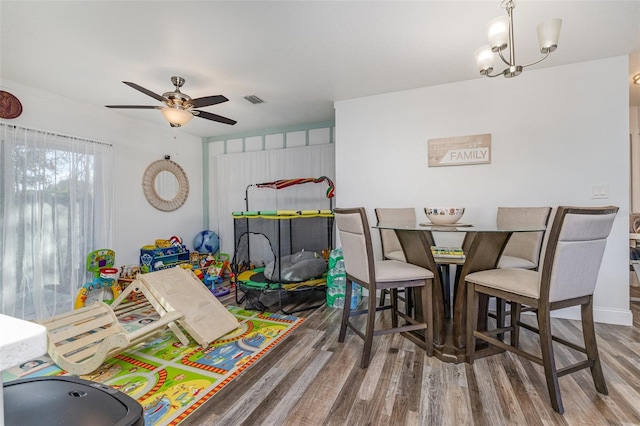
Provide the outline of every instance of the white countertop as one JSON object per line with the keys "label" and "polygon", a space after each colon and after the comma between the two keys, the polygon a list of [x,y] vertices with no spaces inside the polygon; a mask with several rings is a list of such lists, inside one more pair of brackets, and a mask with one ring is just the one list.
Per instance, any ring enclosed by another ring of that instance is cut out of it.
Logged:
{"label": "white countertop", "polygon": [[[47,341],[46,328],[42,325],[9,316],[0,314],[0,372],[18,365],[40,356],[46,353],[47,345]],[[4,411],[3,388],[0,375],[0,426],[4,426]]]}
{"label": "white countertop", "polygon": [[40,356],[46,353],[47,343],[46,328],[39,324],[5,315],[0,314],[0,371],[8,369]]}

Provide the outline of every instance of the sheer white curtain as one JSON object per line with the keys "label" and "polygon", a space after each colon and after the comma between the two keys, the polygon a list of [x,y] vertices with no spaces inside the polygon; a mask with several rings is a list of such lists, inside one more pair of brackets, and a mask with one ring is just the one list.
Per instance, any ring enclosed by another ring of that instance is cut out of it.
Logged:
{"label": "sheer white curtain", "polygon": [[[217,222],[221,245],[220,251],[231,254],[234,249],[234,233],[232,211],[245,211],[245,191],[248,185],[284,179],[305,178],[326,176],[335,181],[335,163],[334,144],[325,144],[304,147],[221,155],[217,155],[217,170],[215,182],[218,186],[218,198],[217,220],[211,221],[212,225]],[[249,210],[304,209],[329,209],[329,201],[325,196],[327,185],[323,183],[299,185],[282,190],[259,189],[249,188]]]}
{"label": "sheer white curtain", "polygon": [[72,310],[77,291],[90,278],[85,269],[86,255],[95,249],[110,248],[113,240],[113,148],[107,144],[8,125],[0,122],[0,162],[2,166],[0,194],[0,266],[0,313],[26,319],[41,319]]}

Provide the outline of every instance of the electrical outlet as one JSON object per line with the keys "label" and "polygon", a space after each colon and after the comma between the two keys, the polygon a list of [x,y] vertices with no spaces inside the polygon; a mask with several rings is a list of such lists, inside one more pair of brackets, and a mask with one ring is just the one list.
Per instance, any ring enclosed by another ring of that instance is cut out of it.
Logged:
{"label": "electrical outlet", "polygon": [[594,199],[607,199],[609,195],[609,188],[607,184],[594,184],[596,185],[592,185],[592,194],[591,198]]}

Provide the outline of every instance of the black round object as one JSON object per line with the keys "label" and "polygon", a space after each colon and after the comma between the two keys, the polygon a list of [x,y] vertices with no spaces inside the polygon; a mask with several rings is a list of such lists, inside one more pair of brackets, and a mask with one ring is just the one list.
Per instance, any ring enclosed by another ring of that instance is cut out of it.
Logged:
{"label": "black round object", "polygon": [[3,387],[5,424],[9,425],[52,426],[144,426],[143,407],[133,398],[108,386],[71,376],[59,376],[57,377],[42,377],[23,379],[5,383]]}

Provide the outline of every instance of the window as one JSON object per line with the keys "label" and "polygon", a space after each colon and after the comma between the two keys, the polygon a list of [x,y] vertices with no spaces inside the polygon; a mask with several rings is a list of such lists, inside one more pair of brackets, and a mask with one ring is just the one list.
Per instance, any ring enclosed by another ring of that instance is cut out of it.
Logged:
{"label": "window", "polygon": [[95,249],[108,248],[112,241],[113,202],[112,161],[112,147],[106,144],[7,125],[0,123],[0,159],[2,167],[0,194],[0,243],[2,272],[0,276],[0,312],[23,319],[41,319],[71,310],[78,290],[86,281],[85,261],[88,253]]}

